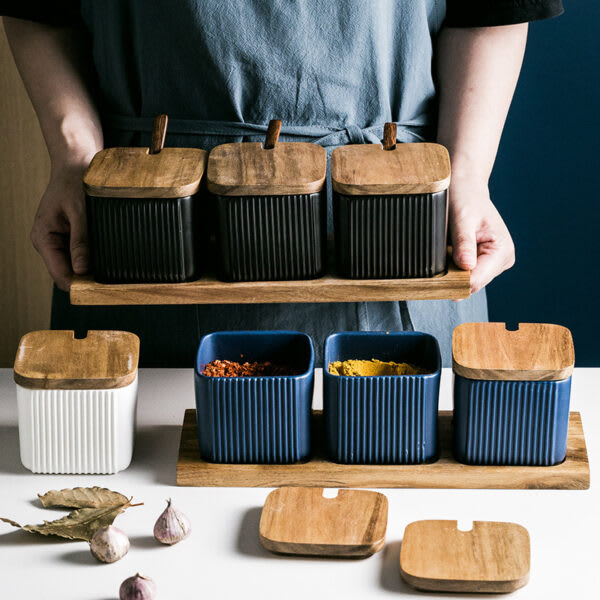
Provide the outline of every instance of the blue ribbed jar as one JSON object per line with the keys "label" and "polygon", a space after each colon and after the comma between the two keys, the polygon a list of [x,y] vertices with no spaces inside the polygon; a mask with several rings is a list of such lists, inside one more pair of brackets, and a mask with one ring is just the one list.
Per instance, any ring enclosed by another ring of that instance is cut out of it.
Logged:
{"label": "blue ribbed jar", "polygon": [[[328,453],[335,462],[349,464],[417,464],[435,458],[438,452],[437,423],[441,362],[439,346],[436,339],[428,334],[416,332],[346,332],[330,335],[325,342],[324,387],[324,414]],[[406,362],[428,369],[430,373],[422,375],[382,376],[339,376],[328,373],[328,365],[332,362],[353,359],[374,359],[385,361]]]}
{"label": "blue ribbed jar", "polygon": [[571,376],[574,363],[574,352],[570,330],[557,325],[535,324],[521,324],[517,330],[508,331],[502,323],[467,323],[456,328],[453,335],[454,401],[454,451],[456,459],[466,464],[551,466],[562,462],[566,455],[568,434]]}
{"label": "blue ribbed jar", "polygon": [[[310,420],[313,390],[314,352],[312,341],[306,334],[292,331],[235,331],[213,333],[202,337],[197,356],[195,374],[195,387],[199,446],[202,457],[209,462],[224,463],[293,463],[306,459],[310,452]],[[210,377],[202,375],[205,365],[216,359],[254,362],[270,361],[276,364],[302,369],[302,374],[295,376],[225,377]]]}
{"label": "blue ribbed jar", "polygon": [[455,456],[459,461],[470,464],[507,465],[552,465],[562,462],[566,455],[570,397],[571,378],[559,381],[494,381],[472,380],[456,375],[454,382],[454,406]]}

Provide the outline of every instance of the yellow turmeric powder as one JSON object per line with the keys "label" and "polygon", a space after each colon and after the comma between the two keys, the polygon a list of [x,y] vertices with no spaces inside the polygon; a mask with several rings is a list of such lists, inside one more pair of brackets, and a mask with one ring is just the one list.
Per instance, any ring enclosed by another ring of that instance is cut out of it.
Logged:
{"label": "yellow turmeric powder", "polygon": [[416,375],[429,373],[430,371],[414,365],[406,363],[386,362],[375,359],[367,360],[360,360],[350,359],[343,361],[337,361],[329,363],[328,368],[328,372],[333,375],[350,376],[381,376]]}

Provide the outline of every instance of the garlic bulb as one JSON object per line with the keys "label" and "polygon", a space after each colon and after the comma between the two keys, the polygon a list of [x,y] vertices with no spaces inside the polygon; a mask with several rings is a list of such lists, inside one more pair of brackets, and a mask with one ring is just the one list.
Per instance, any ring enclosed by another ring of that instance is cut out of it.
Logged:
{"label": "garlic bulb", "polygon": [[119,600],[153,600],[156,594],[156,585],[153,580],[138,573],[134,576],[130,577],[122,582],[119,591]]}
{"label": "garlic bulb", "polygon": [[171,506],[171,498],[167,502],[167,506],[156,522],[154,528],[154,537],[160,542],[164,544],[172,545],[182,540],[188,536],[191,531],[191,526],[187,517],[181,512]]}
{"label": "garlic bulb", "polygon": [[94,557],[100,561],[106,563],[112,563],[117,561],[127,554],[130,547],[130,543],[126,533],[111,525],[100,528],[95,532],[90,541],[90,549]]}

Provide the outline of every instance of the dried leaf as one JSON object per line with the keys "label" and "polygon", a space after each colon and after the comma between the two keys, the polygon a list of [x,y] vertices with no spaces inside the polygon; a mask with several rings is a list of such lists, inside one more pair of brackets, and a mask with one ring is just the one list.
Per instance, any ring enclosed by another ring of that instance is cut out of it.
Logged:
{"label": "dried leaf", "polygon": [[44,508],[53,507],[82,508],[97,508],[117,506],[127,503],[128,499],[120,493],[95,486],[97,487],[85,488],[79,487],[74,489],[52,490],[43,495],[37,494]]}
{"label": "dried leaf", "polygon": [[5,522],[15,527],[20,528],[22,527],[17,523],[14,521],[7,518],[4,518],[0,517],[0,521]]}
{"label": "dried leaf", "polygon": [[97,529],[101,527],[111,525],[117,516],[130,506],[130,501],[126,500],[124,504],[114,506],[98,508],[83,508],[74,510],[68,515],[57,520],[51,521],[45,521],[40,525],[26,525],[21,528],[24,530],[33,533],[38,533],[46,536],[53,535],[69,539],[78,539],[89,541]]}

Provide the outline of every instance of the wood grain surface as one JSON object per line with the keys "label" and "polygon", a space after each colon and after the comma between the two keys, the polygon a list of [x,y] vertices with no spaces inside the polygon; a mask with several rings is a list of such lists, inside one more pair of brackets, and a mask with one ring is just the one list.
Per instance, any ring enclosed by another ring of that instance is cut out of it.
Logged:
{"label": "wood grain surface", "polygon": [[432,591],[474,593],[507,593],[523,587],[528,581],[530,568],[530,541],[528,531],[519,524],[499,522],[474,522],[472,531],[458,531],[456,521],[436,520],[425,520],[411,523],[406,527],[401,545],[400,562],[400,572],[403,579],[411,585],[421,590]]}
{"label": "wood grain surface", "polygon": [[260,541],[266,549],[276,553],[331,557],[365,558],[380,550],[384,546],[388,514],[388,502],[384,494],[361,490],[340,490],[336,498],[324,498],[323,488],[289,487],[274,490],[268,495],[262,511],[259,529]]}
{"label": "wood grain surface", "polygon": [[344,465],[331,462],[325,457],[322,415],[319,411],[314,414],[312,437],[313,456],[308,462],[288,465],[226,464],[209,463],[201,459],[198,445],[195,410],[187,410],[184,418],[177,467],[177,484],[181,486],[222,487],[264,487],[297,486],[375,488],[437,488],[470,489],[588,489],[590,484],[589,464],[580,413],[572,412],[570,416],[566,460],[561,464],[544,467],[522,466],[477,466],[458,463],[452,456],[452,411],[441,411],[439,417],[440,457],[437,461],[420,465]]}
{"label": "wood grain surface", "polygon": [[150,154],[148,148],[135,148],[124,147],[104,149],[97,153],[92,160],[83,178],[86,194],[95,197],[146,198],[180,198],[195,194],[198,190],[205,171],[207,159],[207,151],[194,148],[166,148],[154,154]]}
{"label": "wood grain surface", "polygon": [[166,114],[156,115],[154,119],[150,145],[149,150],[149,154],[155,154],[160,152],[164,147],[168,122],[168,117]]}
{"label": "wood grain surface", "polygon": [[76,276],[70,290],[71,303],[78,305],[141,305],[164,304],[231,304],[295,302],[340,302],[457,299],[469,298],[470,292],[470,272],[458,269],[449,257],[446,273],[431,278],[399,279],[374,279],[364,280],[344,279],[332,274],[313,280],[254,282],[243,282],[235,283],[218,281],[214,276],[207,276],[195,281],[183,283],[114,284],[96,283],[91,276]]}
{"label": "wood grain surface", "polygon": [[342,146],[333,151],[331,159],[331,176],[334,191],[347,195],[419,194],[439,192],[448,188],[450,180],[450,161],[447,149],[439,144],[427,143],[400,143],[392,150],[384,150],[381,144],[362,144]]}
{"label": "wood grain surface", "polygon": [[278,119],[274,119],[269,122],[267,131],[265,136],[264,149],[267,150],[274,148],[278,141],[282,125],[282,121]]}
{"label": "wood grain surface", "polygon": [[326,176],[327,162],[325,149],[315,144],[302,142],[277,142],[272,149],[265,149],[260,142],[227,143],[216,147],[211,152],[208,160],[207,175],[208,190],[215,195],[235,196],[310,194],[318,192],[323,188]]}
{"label": "wood grain surface", "polygon": [[566,379],[572,374],[575,362],[573,339],[570,330],[564,326],[549,324],[527,323],[519,324],[518,330],[508,331],[503,323],[467,323],[458,326],[453,332],[452,341],[453,366],[455,373],[464,377],[477,380],[504,380],[553,381]]}
{"label": "wood grain surface", "polygon": [[135,334],[121,331],[88,331],[87,336],[81,339],[75,338],[73,331],[55,330],[32,331],[22,337],[14,363],[14,379],[17,384],[30,389],[111,389],[123,387],[133,382],[136,378],[139,354],[139,339]]}

